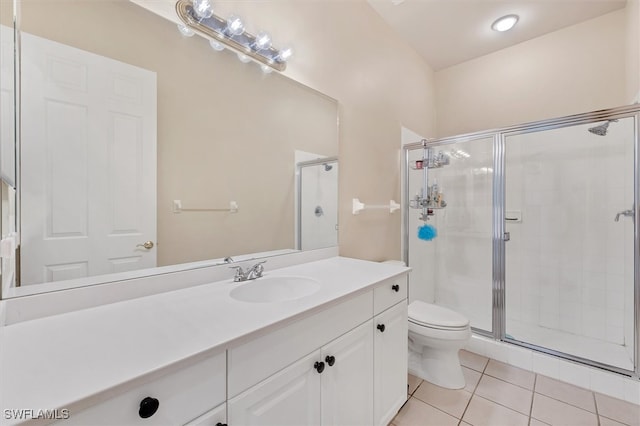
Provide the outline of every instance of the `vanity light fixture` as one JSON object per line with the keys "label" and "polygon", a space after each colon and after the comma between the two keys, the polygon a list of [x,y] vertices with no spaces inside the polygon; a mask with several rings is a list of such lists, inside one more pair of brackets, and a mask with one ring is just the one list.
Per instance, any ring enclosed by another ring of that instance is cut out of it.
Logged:
{"label": "vanity light fixture", "polygon": [[514,14],[510,14],[499,18],[490,26],[494,31],[503,32],[507,31],[513,28],[519,20],[519,16]]}
{"label": "vanity light fixture", "polygon": [[186,26],[182,24],[178,24],[178,29],[181,34],[186,37],[192,37],[195,33],[195,32]]}
{"label": "vanity light fixture", "polygon": [[247,63],[251,61],[250,57],[244,54],[239,52],[238,54],[237,52],[238,59],[243,63]]}
{"label": "vanity light fixture", "polygon": [[293,55],[293,50],[289,47],[279,50],[273,47],[271,37],[267,32],[261,31],[256,36],[246,31],[244,24],[238,16],[233,15],[226,19],[217,16],[211,7],[210,0],[177,0],[176,5],[176,13],[185,25],[179,25],[180,32],[185,36],[189,32],[196,33],[210,40],[211,47],[215,50],[221,50],[227,48],[237,53],[240,61],[247,62],[252,60],[262,65],[263,72],[266,68],[285,71],[287,60]]}
{"label": "vanity light fixture", "polygon": [[210,0],[194,0],[192,1],[194,11],[199,18],[204,19],[210,18],[213,14],[213,9]]}
{"label": "vanity light fixture", "polygon": [[225,48],[223,44],[215,40],[212,39],[208,41],[212,49],[216,51],[221,51]]}

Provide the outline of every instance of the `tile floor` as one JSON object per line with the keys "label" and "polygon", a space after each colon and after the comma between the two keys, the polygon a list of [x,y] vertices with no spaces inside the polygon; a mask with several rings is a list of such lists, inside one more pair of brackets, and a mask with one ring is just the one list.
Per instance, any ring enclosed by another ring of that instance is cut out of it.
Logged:
{"label": "tile floor", "polygon": [[466,380],[466,388],[458,390],[445,389],[409,375],[409,399],[391,423],[392,426],[484,426],[533,426],[552,425],[575,426],[614,426],[627,425],[640,426],[640,406],[603,395],[499,362],[467,351],[460,351],[460,357]]}

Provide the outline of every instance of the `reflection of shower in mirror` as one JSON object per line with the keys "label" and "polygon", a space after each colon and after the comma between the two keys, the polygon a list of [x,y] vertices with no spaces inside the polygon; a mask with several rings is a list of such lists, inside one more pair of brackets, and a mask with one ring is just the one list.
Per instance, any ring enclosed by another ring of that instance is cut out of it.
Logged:
{"label": "reflection of shower in mirror", "polygon": [[609,120],[602,124],[589,128],[588,131],[593,134],[600,136],[606,136],[608,131],[609,124],[612,122],[616,122],[619,120],[615,119],[611,119],[613,120]]}
{"label": "reflection of shower in mirror", "polygon": [[297,188],[296,217],[297,222],[296,231],[296,248],[305,250],[326,247],[337,244],[337,219],[338,201],[337,197],[338,183],[338,168],[337,157],[327,157],[307,152],[296,151]]}

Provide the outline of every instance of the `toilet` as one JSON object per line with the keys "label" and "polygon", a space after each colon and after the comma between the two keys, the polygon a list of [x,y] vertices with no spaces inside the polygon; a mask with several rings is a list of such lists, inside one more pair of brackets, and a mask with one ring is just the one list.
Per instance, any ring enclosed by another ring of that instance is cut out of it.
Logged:
{"label": "toilet", "polygon": [[[471,336],[470,321],[463,315],[447,308],[417,300],[409,303],[408,310],[409,359],[408,361],[409,373],[442,387],[452,389],[460,389],[465,387],[465,381],[460,363],[458,352],[466,345]],[[402,261],[387,260],[382,263],[405,265]]]}
{"label": "toilet", "polygon": [[464,316],[444,307],[417,300],[410,303],[408,307],[409,353],[409,373],[442,387],[452,389],[459,389],[464,388],[465,382],[458,354],[459,350],[463,348],[471,337],[470,321]]}

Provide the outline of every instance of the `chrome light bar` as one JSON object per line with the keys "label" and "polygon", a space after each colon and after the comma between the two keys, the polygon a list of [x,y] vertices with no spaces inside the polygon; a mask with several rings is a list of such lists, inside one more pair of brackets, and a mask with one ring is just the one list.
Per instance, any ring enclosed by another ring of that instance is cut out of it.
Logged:
{"label": "chrome light bar", "polygon": [[240,34],[233,34],[228,27],[228,21],[214,14],[209,17],[200,17],[195,11],[191,0],[178,0],[176,4],[176,13],[185,26],[204,37],[218,42],[223,44],[240,55],[244,55],[260,63],[279,71],[284,71],[286,68],[286,61],[291,54],[291,49],[286,49],[280,50],[270,47],[263,49],[259,48],[260,44],[256,35],[244,31]]}

